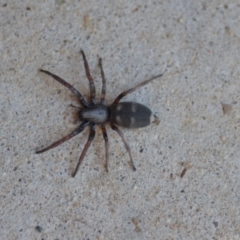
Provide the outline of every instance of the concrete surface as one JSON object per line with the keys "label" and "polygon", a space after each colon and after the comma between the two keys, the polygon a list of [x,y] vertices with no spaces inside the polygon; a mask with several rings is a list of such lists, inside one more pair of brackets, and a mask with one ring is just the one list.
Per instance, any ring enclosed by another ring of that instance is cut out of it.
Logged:
{"label": "concrete surface", "polygon": [[[70,1],[59,0],[47,1],[2,1],[0,7],[0,50],[1,54],[0,75],[1,126],[0,143],[1,147],[0,190],[0,239],[83,239],[167,239],[240,239],[240,86],[239,82],[240,74],[240,1],[126,1],[98,1],[94,0]],[[57,74],[79,89],[86,98],[89,94],[88,84],[79,50],[85,51],[99,95],[101,87],[101,80],[97,57],[102,56],[107,83],[107,103],[110,104],[119,93],[156,74],[163,72],[164,76],[123,99],[137,101],[150,107],[160,120],[160,125],[153,124],[147,128],[135,130],[122,129],[131,148],[137,170],[133,172],[128,164],[129,157],[118,135],[108,127],[110,150],[109,173],[104,170],[104,143],[100,129],[75,178],[71,176],[87,138],[89,129],[57,148],[39,155],[34,152],[66,135],[76,127],[76,110],[68,105],[78,103],[68,90],[37,69],[42,68]],[[223,110],[223,104],[231,104],[230,111]]]}

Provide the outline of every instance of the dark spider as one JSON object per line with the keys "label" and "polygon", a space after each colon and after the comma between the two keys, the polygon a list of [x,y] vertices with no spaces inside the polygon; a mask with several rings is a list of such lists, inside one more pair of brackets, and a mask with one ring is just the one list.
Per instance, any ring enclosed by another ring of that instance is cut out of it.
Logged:
{"label": "dark spider", "polygon": [[39,70],[49,75],[64,86],[71,90],[71,91],[78,99],[82,107],[79,107],[79,118],[82,122],[79,127],[63,138],[54,143],[48,147],[36,152],[37,154],[42,153],[59,145],[75,136],[84,130],[85,126],[90,126],[90,132],[87,143],[86,143],[80,156],[79,160],[72,177],[75,177],[81,163],[91,143],[95,136],[95,130],[97,125],[101,125],[103,137],[105,141],[105,151],[106,159],[105,168],[108,172],[108,161],[109,157],[108,150],[109,145],[108,142],[108,138],[105,125],[108,121],[112,129],[118,133],[122,140],[127,150],[130,157],[131,165],[134,171],[136,170],[134,165],[130,148],[122,132],[117,126],[117,125],[128,128],[137,128],[144,127],[150,124],[153,115],[152,114],[149,108],[139,103],[131,102],[119,102],[123,97],[157,78],[162,76],[162,74],[155,76],[128,90],[121,93],[113,102],[110,106],[106,106],[105,103],[106,83],[101,58],[99,58],[99,64],[101,72],[102,82],[103,86],[102,87],[101,100],[99,104],[95,98],[95,87],[84,52],[81,50],[82,55],[87,78],[88,78],[90,85],[90,94],[91,104],[87,103],[80,92],[64,80],[56,75],[41,69]]}

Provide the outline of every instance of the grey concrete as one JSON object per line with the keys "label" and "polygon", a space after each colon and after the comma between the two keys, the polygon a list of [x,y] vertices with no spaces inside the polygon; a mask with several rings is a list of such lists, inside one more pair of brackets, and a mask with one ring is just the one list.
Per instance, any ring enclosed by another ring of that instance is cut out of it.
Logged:
{"label": "grey concrete", "polygon": [[[0,139],[1,150],[0,169],[0,239],[98,239],[236,239],[240,239],[240,110],[240,27],[240,1],[234,1],[98,1],[94,0],[70,1],[0,1],[0,50],[1,54],[0,75],[1,130]],[[88,130],[57,148],[39,155],[34,152],[66,135],[75,128],[76,110],[68,106],[79,104],[69,91],[49,77],[37,71],[42,68],[57,74],[68,81],[81,91],[84,96],[88,96],[88,82],[85,76],[80,50],[85,50],[99,95],[101,87],[100,71],[97,64],[98,56],[102,56],[107,82],[107,103],[110,104],[119,93],[156,74],[163,73],[163,77],[158,79],[125,98],[130,101],[137,101],[150,107],[160,120],[160,124],[137,130],[122,129],[131,147],[137,171],[133,173],[128,163],[129,157],[118,135],[108,127],[110,146],[109,174],[104,171],[104,144],[100,129],[86,156],[76,177],[71,176],[87,138]],[[223,111],[223,104],[231,104],[230,111]],[[187,172],[181,177],[184,168]]]}

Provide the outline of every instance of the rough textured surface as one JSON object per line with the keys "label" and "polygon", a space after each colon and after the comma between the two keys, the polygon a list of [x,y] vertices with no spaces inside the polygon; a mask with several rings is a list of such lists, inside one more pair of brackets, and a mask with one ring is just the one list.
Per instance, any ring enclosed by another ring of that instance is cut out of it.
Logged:
{"label": "rough textured surface", "polygon": [[[151,239],[240,239],[240,158],[240,87],[239,83],[240,71],[240,6],[239,1],[150,1],[100,1],[94,0],[70,1],[58,0],[38,2],[16,1],[0,1],[0,51],[1,55],[0,78],[1,135],[0,170],[0,239]],[[47,146],[75,129],[76,109],[69,107],[69,103],[77,106],[77,101],[68,90],[37,70],[42,68],[57,74],[78,88],[84,96],[88,96],[88,84],[84,71],[80,48],[85,51],[99,95],[101,87],[100,71],[97,65],[98,55],[102,57],[107,83],[107,104],[111,103],[119,93],[156,74],[161,73],[165,75],[125,98],[130,101],[137,101],[150,107],[160,120],[160,124],[137,130],[122,129],[131,147],[137,171],[133,172],[128,164],[129,157],[118,135],[109,128],[110,150],[109,174],[104,171],[104,143],[99,130],[76,177],[71,176],[88,135],[88,130],[57,148],[40,155],[35,154],[36,150]],[[229,104],[233,107],[227,115],[223,113],[222,104]],[[186,174],[181,178],[182,171],[186,168]]]}

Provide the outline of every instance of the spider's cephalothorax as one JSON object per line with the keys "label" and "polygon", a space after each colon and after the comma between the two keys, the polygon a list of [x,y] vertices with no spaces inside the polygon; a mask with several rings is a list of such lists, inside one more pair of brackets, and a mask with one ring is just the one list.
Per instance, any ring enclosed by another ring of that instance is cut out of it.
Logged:
{"label": "spider's cephalothorax", "polygon": [[117,125],[128,128],[137,128],[144,127],[150,124],[151,120],[154,118],[149,108],[139,103],[131,102],[119,102],[123,97],[157,78],[162,76],[162,74],[155,76],[128,90],[121,93],[113,102],[110,106],[105,106],[105,100],[106,84],[104,72],[102,67],[101,58],[99,58],[99,64],[101,72],[102,82],[103,83],[100,103],[97,102],[95,98],[95,87],[84,52],[81,51],[84,63],[86,74],[90,84],[90,104],[86,102],[81,93],[64,80],[56,75],[41,69],[39,70],[53,77],[57,81],[69,89],[78,99],[81,105],[79,112],[79,118],[81,122],[80,126],[65,137],[59,140],[48,147],[36,152],[37,153],[42,153],[59,145],[75,136],[84,130],[85,126],[90,126],[90,132],[87,143],[85,145],[79,159],[78,163],[72,176],[75,176],[84,157],[91,143],[95,136],[95,130],[97,125],[101,126],[103,136],[105,143],[105,149],[106,159],[105,168],[108,172],[108,138],[105,125],[108,121],[112,129],[118,133],[122,140],[129,154],[133,170],[136,170],[133,161],[131,151],[122,132],[117,126]]}
{"label": "spider's cephalothorax", "polygon": [[79,116],[80,120],[86,120],[89,122],[91,122],[97,124],[102,124],[106,123],[109,119],[110,115],[109,107],[106,106],[102,104],[95,104],[97,105],[88,106],[88,107],[81,110],[80,109]]}

